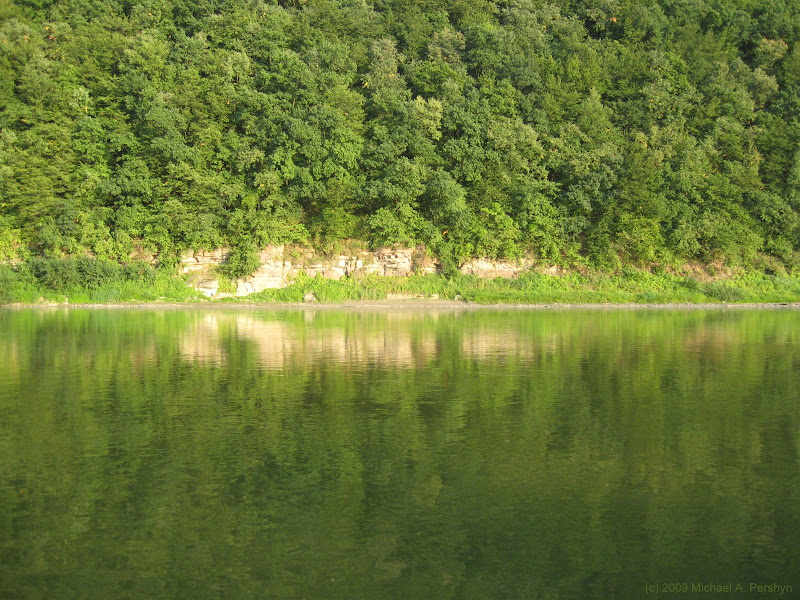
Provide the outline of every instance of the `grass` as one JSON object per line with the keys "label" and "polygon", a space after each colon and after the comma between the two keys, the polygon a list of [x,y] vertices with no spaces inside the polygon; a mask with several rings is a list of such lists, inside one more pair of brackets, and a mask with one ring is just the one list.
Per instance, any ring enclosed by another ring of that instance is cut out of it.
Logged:
{"label": "grass", "polygon": [[[529,272],[516,279],[480,279],[473,276],[414,275],[407,277],[382,277],[344,278],[338,281],[301,275],[287,288],[266,290],[244,297],[219,299],[215,302],[303,302],[306,295],[312,292],[317,301],[330,303],[403,297],[438,298],[484,304],[581,304],[585,303],[638,304],[673,303],[767,303],[800,302],[800,276],[785,276],[753,272],[719,280],[703,282],[691,277],[645,271],[626,267],[619,273],[573,272],[558,276]],[[143,302],[203,302],[209,300],[188,286],[184,277],[140,263],[125,266],[82,257],[77,259],[36,259],[14,266],[0,264],[0,304],[19,303],[68,302],[73,304]]]}
{"label": "grass", "polygon": [[559,277],[535,273],[526,273],[516,279],[482,279],[464,275],[448,278],[441,275],[418,275],[394,278],[373,276],[361,278],[348,278],[337,281],[302,276],[284,289],[267,290],[242,298],[229,298],[224,301],[302,302],[306,294],[311,293],[321,302],[335,302],[384,299],[393,295],[429,298],[433,296],[453,300],[458,299],[479,304],[596,303],[624,303],[643,304],[666,303],[761,303],[800,302],[800,278],[753,273],[721,281],[703,283],[693,278],[667,274],[655,274],[633,269],[625,269],[619,275],[598,272],[586,274],[570,273]]}

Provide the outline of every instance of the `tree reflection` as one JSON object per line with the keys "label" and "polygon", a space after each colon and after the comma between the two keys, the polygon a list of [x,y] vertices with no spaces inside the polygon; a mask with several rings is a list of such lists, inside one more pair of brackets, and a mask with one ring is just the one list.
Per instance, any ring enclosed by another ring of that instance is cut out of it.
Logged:
{"label": "tree reflection", "polygon": [[650,581],[773,581],[798,585],[798,424],[798,314],[792,311],[443,311],[438,313],[333,311],[69,311],[0,311],[0,352],[6,359],[0,378],[0,589],[14,597],[165,597],[373,598],[634,597]]}

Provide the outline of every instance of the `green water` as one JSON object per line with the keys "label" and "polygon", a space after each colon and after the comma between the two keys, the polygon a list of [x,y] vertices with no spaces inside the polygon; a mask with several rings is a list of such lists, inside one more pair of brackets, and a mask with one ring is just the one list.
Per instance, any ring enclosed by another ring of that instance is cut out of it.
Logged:
{"label": "green water", "polygon": [[[791,310],[592,311],[212,310],[54,310],[0,310],[0,598],[131,598],[454,599],[645,598],[648,585],[687,585],[660,597],[780,597],[777,592],[750,590],[750,583],[794,586],[781,597],[800,596],[800,312]],[[740,583],[744,593],[703,592],[691,586]]]}

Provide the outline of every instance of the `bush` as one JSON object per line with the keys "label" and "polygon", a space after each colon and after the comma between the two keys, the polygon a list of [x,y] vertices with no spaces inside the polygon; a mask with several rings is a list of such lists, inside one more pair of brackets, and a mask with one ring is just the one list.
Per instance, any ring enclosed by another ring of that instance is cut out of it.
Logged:
{"label": "bush", "polygon": [[685,276],[679,281],[679,285],[691,292],[696,292],[701,290],[700,282],[694,277],[690,276]]}
{"label": "bush", "polygon": [[260,256],[256,245],[251,242],[243,242],[232,251],[226,262],[222,265],[220,269],[229,279],[233,280],[250,275],[261,266]]}
{"label": "bush", "polygon": [[156,271],[148,264],[139,262],[124,266],[114,262],[87,257],[76,258],[31,258],[27,263],[28,268],[40,285],[52,291],[63,292],[70,290],[83,289],[94,290],[123,283],[127,281],[132,281],[142,284],[150,284],[155,281]]}
{"label": "bush", "polygon": [[740,302],[746,299],[746,293],[739,288],[731,285],[720,282],[706,284],[704,291],[705,295],[723,302]]}
{"label": "bush", "polygon": [[87,257],[77,258],[35,258],[28,261],[29,268],[40,284],[49,289],[60,292],[75,288],[94,289],[114,282],[120,279],[122,268],[119,264]]}
{"label": "bush", "polygon": [[10,266],[6,265],[0,265],[0,305],[7,304],[13,301],[13,290],[18,285],[19,279],[16,270]]}
{"label": "bush", "polygon": [[31,272],[41,285],[55,291],[62,291],[79,285],[80,278],[78,273],[77,264],[74,259],[44,258],[33,258],[27,262]]}
{"label": "bush", "polygon": [[139,261],[126,265],[123,269],[123,275],[125,280],[147,283],[151,283],[155,281],[156,277],[156,271],[152,266],[147,263]]}
{"label": "bush", "polygon": [[35,302],[40,296],[40,290],[35,286],[35,281],[25,263],[16,266],[0,264],[0,305],[7,304],[13,302]]}
{"label": "bush", "polygon": [[105,285],[111,284],[116,282],[123,278],[123,268],[119,264],[104,260],[100,260],[87,257],[80,257],[75,259],[79,280],[79,286],[88,289],[96,289]]}

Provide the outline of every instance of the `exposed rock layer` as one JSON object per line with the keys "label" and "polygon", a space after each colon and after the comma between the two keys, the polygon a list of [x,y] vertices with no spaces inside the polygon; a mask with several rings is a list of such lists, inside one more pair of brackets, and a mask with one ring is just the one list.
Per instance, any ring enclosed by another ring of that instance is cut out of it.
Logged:
{"label": "exposed rock layer", "polygon": [[[359,250],[327,257],[318,256],[312,249],[278,246],[263,249],[260,256],[261,266],[251,275],[237,281],[235,292],[221,292],[216,268],[227,260],[228,252],[224,249],[191,252],[184,255],[181,260],[182,272],[195,274],[194,287],[209,297],[243,296],[266,289],[284,288],[301,273],[311,277],[320,277],[337,280],[346,277],[360,277],[368,275],[389,276],[404,276],[435,273],[442,269],[440,263],[418,248],[384,248],[373,251]],[[504,277],[515,278],[523,271],[531,268],[532,263],[528,258],[516,261],[504,260],[473,259],[461,264],[460,272],[484,278]]]}

